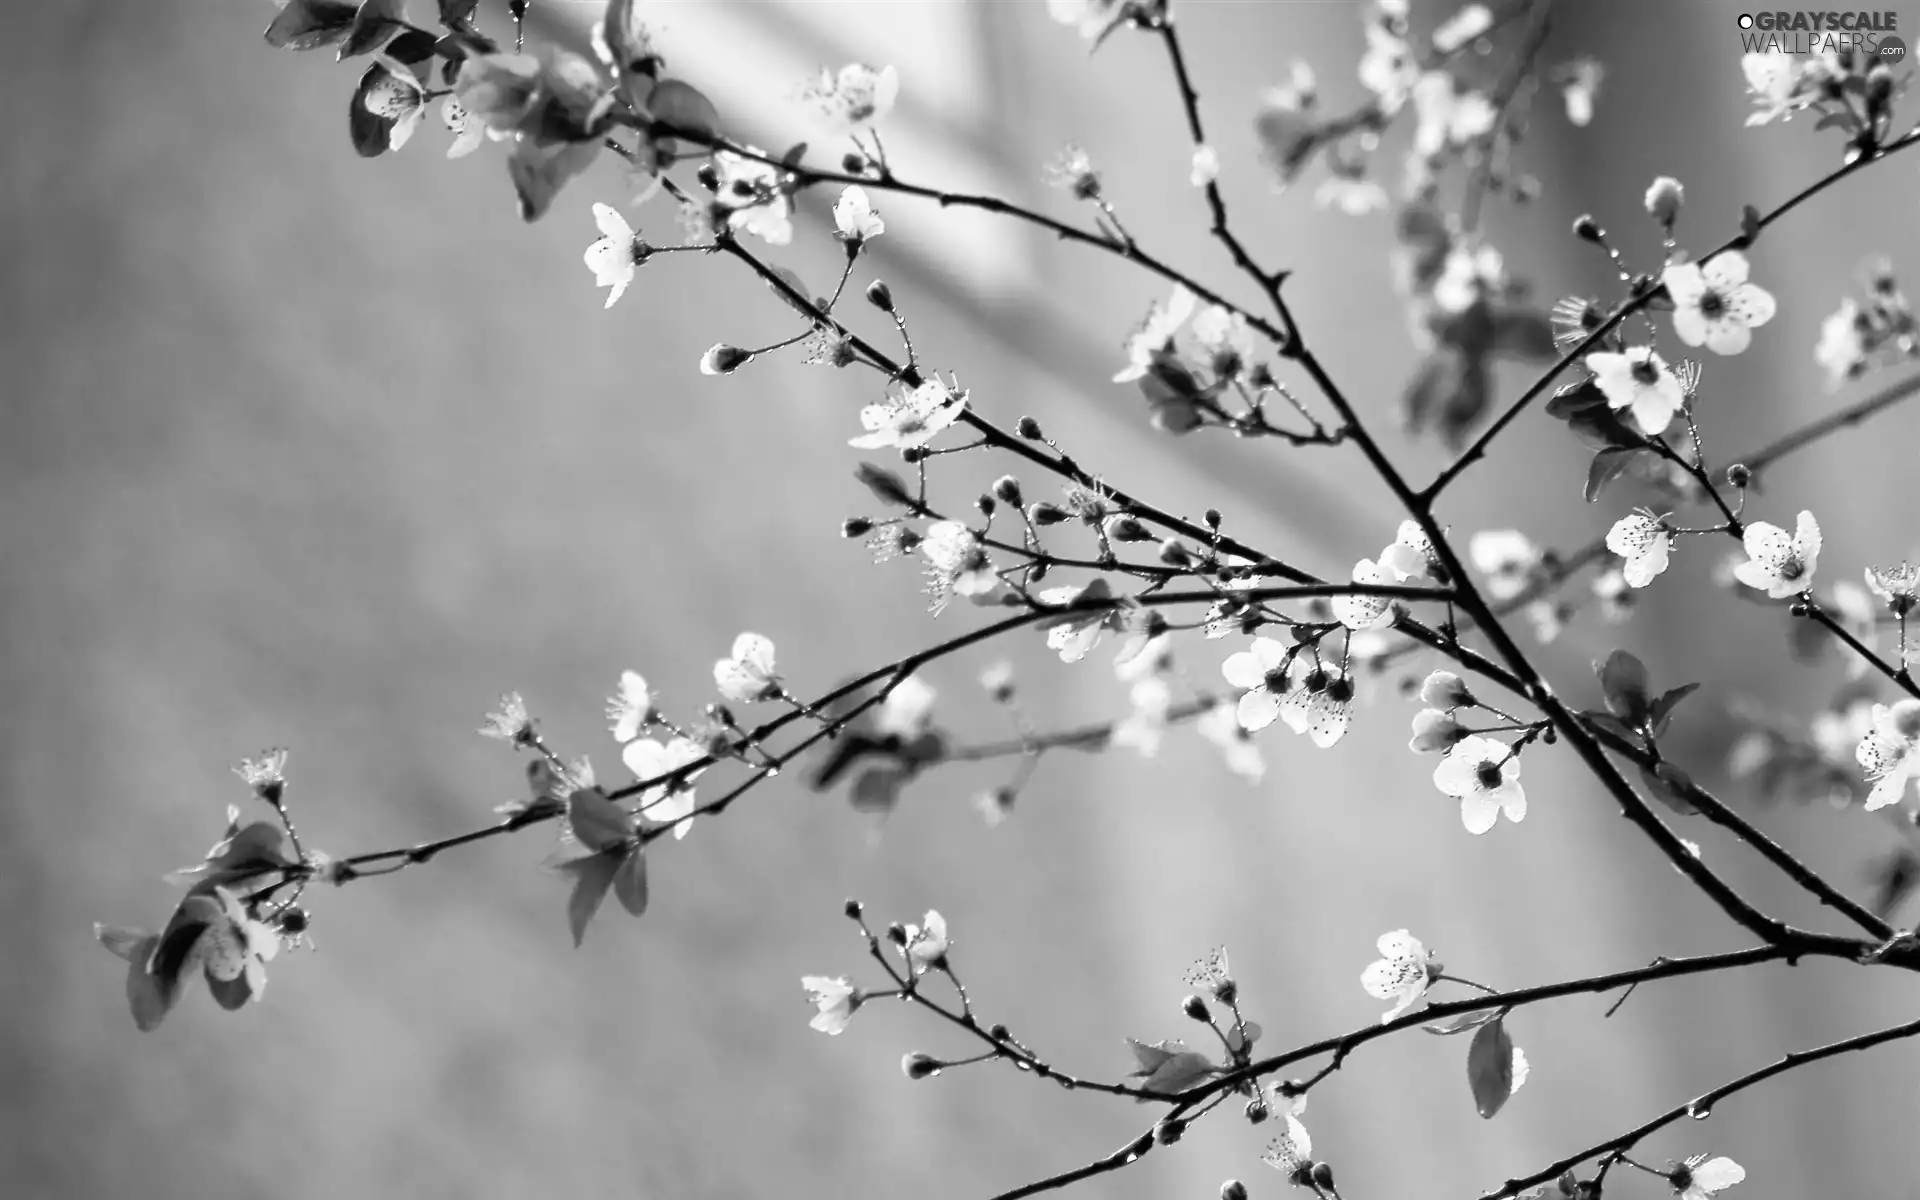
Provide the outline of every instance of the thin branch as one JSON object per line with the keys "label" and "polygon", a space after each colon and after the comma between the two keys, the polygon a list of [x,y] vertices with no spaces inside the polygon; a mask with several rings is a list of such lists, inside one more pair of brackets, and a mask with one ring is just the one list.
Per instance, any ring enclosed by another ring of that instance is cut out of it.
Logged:
{"label": "thin branch", "polygon": [[1920,373],[1915,373],[1844,409],[1809,423],[1737,461],[1743,463],[1755,478],[1779,461],[1835,432],[1861,423],[1880,412],[1898,405],[1920,392]]}

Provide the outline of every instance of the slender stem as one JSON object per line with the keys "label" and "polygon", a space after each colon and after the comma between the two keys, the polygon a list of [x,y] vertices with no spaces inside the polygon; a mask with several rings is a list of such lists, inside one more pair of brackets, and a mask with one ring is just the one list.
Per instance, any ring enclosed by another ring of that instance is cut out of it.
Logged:
{"label": "slender stem", "polygon": [[1746,466],[1755,478],[1779,461],[1835,432],[1861,423],[1880,412],[1893,407],[1920,393],[1920,372],[1884,388],[1864,399],[1839,411],[1809,423],[1739,460]]}

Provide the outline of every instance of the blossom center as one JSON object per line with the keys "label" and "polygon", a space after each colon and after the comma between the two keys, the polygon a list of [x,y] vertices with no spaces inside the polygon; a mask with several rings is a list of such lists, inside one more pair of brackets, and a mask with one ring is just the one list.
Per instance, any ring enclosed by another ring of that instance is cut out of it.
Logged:
{"label": "blossom center", "polygon": [[1499,766],[1491,762],[1487,762],[1480,765],[1476,770],[1476,782],[1481,790],[1493,790],[1502,785],[1502,776]]}
{"label": "blossom center", "polygon": [[1266,672],[1263,678],[1263,688],[1278,695],[1286,692],[1288,684],[1287,673],[1284,668],[1277,667]]}
{"label": "blossom center", "polygon": [[1779,571],[1780,579],[1790,582],[1799,579],[1805,572],[1804,564],[1796,557],[1789,557],[1782,565]]}
{"label": "blossom center", "polygon": [[1717,291],[1709,289],[1700,296],[1698,308],[1702,315],[1709,318],[1717,318],[1726,314],[1727,310],[1727,304],[1725,298]]}
{"label": "blossom center", "polygon": [[1651,386],[1657,383],[1659,379],[1658,371],[1649,359],[1643,359],[1632,366],[1630,374],[1634,382],[1643,386]]}

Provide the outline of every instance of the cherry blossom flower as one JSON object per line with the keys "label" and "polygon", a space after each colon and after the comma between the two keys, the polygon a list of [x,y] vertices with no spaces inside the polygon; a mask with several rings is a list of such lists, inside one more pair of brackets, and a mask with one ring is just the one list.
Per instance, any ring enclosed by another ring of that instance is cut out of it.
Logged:
{"label": "cherry blossom flower", "polygon": [[1717,1193],[1743,1181],[1746,1175],[1744,1168],[1730,1158],[1716,1157],[1709,1160],[1705,1154],[1688,1158],[1667,1176],[1676,1194],[1686,1200],[1708,1200]]}
{"label": "cherry blossom flower", "polygon": [[1315,115],[1317,107],[1317,86],[1311,67],[1297,58],[1291,63],[1289,83],[1268,90],[1263,97],[1263,106],[1255,121],[1262,161],[1277,175],[1277,188],[1284,189],[1301,172],[1322,142],[1322,125]]}
{"label": "cherry blossom flower", "polygon": [[1920,598],[1920,568],[1903,560],[1897,567],[1877,568],[1867,567],[1864,573],[1866,584],[1873,593],[1881,599],[1895,616],[1903,617],[1912,612]]}
{"label": "cherry blossom flower", "polygon": [[592,204],[592,213],[603,236],[587,248],[583,257],[585,263],[595,275],[596,287],[612,287],[604,306],[610,309],[632,282],[637,268],[651,254],[651,249],[636,233],[616,209],[603,203]]}
{"label": "cherry blossom flower", "polygon": [[1435,558],[1431,542],[1418,522],[1410,519],[1402,522],[1397,532],[1396,541],[1382,550],[1377,562],[1392,571],[1398,581],[1415,578],[1426,578],[1432,575],[1435,565]]}
{"label": "cherry blossom flower", "polygon": [[959,418],[966,407],[966,392],[957,392],[939,379],[929,379],[883,404],[865,406],[861,411],[860,420],[869,433],[849,441],[849,446],[872,449],[891,446],[906,449],[925,445]]}
{"label": "cherry blossom flower", "polygon": [[1747,525],[1743,539],[1748,561],[1737,565],[1732,572],[1737,581],[1767,593],[1773,599],[1784,599],[1806,591],[1811,585],[1821,545],[1821,533],[1812,513],[1803,510],[1799,513],[1795,532],[1789,536],[1786,530],[1766,522],[1753,522]]}
{"label": "cherry blossom flower", "polygon": [[[1058,653],[1063,662],[1078,662],[1094,648],[1107,630],[1124,629],[1125,613],[1117,603],[1111,606],[1092,607],[1049,619],[1043,623],[1047,630],[1047,645]],[[1111,589],[1104,578],[1098,578],[1083,586],[1068,586],[1041,591],[1038,597],[1042,604],[1052,607],[1062,607],[1083,602],[1090,605],[1112,599]]]}
{"label": "cherry blossom flower", "polygon": [[1622,569],[1617,568],[1602,573],[1594,577],[1591,586],[1592,593],[1599,605],[1599,610],[1603,618],[1611,623],[1620,623],[1629,618],[1638,602],[1633,586],[1629,584]]}
{"label": "cherry blossom flower", "polygon": [[1796,56],[1763,52],[1743,54],[1741,63],[1749,94],[1756,110],[1747,116],[1746,125],[1750,127],[1767,124],[1776,118],[1790,118],[1793,112],[1811,103],[1813,97],[1799,88],[1802,65]]}
{"label": "cherry blossom flower", "polygon": [[910,675],[894,686],[883,699],[874,716],[875,731],[884,736],[892,736],[909,742],[923,735],[930,726],[936,691],[917,675]]}
{"label": "cherry blossom flower", "polygon": [[1382,957],[1368,966],[1362,973],[1361,984],[1368,994],[1381,1001],[1393,1001],[1393,1006],[1381,1019],[1382,1025],[1391,1022],[1424,997],[1434,972],[1430,952],[1404,928],[1383,934],[1377,941],[1377,949]]}
{"label": "cherry blossom flower", "polygon": [[841,68],[837,75],[824,67],[818,81],[804,90],[804,96],[815,104],[836,125],[852,130],[869,126],[883,118],[892,110],[898,96],[899,84],[898,72],[891,64],[877,71],[863,64],[855,63]]}
{"label": "cherry blossom flower", "polygon": [[1220,161],[1217,151],[1210,145],[1203,144],[1195,148],[1192,154],[1190,169],[1190,184],[1197,188],[1203,188],[1217,181],[1220,168]]}
{"label": "cherry blossom flower", "polygon": [[1386,191],[1379,183],[1369,180],[1335,175],[1324,180],[1316,188],[1314,199],[1318,207],[1335,209],[1348,216],[1360,216],[1387,209],[1390,205],[1390,199]]}
{"label": "cherry blossom flower", "polygon": [[1417,118],[1414,142],[1415,153],[1431,157],[1450,147],[1464,147],[1492,131],[1500,115],[1485,95],[1477,91],[1458,92],[1452,75],[1442,71],[1433,71],[1420,76],[1411,89]]}
{"label": "cherry blossom flower", "polygon": [[1443,669],[1435,669],[1424,679],[1419,691],[1419,698],[1423,704],[1450,711],[1459,707],[1476,704],[1475,699],[1465,682],[1457,673]]}
{"label": "cherry blossom flower", "polygon": [[1287,1112],[1284,1116],[1285,1128],[1268,1145],[1262,1155],[1262,1160],[1296,1182],[1304,1179],[1313,1166],[1311,1137],[1304,1126],[1295,1115]]}
{"label": "cherry blossom flower", "polygon": [[1684,202],[1684,185],[1678,180],[1670,176],[1658,176],[1650,184],[1643,198],[1643,204],[1648,214],[1664,227],[1670,229],[1676,221]]}
{"label": "cherry blossom flower", "polygon": [[1157,356],[1168,351],[1177,332],[1193,314],[1197,303],[1196,298],[1184,285],[1176,285],[1166,305],[1153,304],[1140,326],[1130,335],[1126,345],[1130,365],[1114,375],[1113,382],[1128,382],[1145,376]]}
{"label": "cherry blossom flower", "polygon": [[1772,295],[1748,281],[1748,261],[1743,253],[1729,249],[1704,263],[1679,263],[1666,266],[1661,277],[1675,306],[1673,321],[1676,336],[1688,346],[1706,345],[1712,352],[1726,356],[1744,351],[1751,342],[1751,329],[1767,324],[1777,309]]}
{"label": "cherry blossom flower", "polygon": [[1679,378],[1650,346],[1632,346],[1621,352],[1598,352],[1588,355],[1585,362],[1611,409],[1629,411],[1639,431],[1650,437],[1662,434],[1686,402],[1686,391]]}
{"label": "cherry blossom flower", "polygon": [[606,701],[606,714],[614,740],[623,743],[632,741],[653,720],[654,708],[651,692],[645,679],[635,671],[627,670],[621,673],[618,693]]}
{"label": "cherry blossom flower", "polygon": [[1646,510],[1637,510],[1613,524],[1606,538],[1606,547],[1624,560],[1623,575],[1629,585],[1637,588],[1647,586],[1667,568],[1673,540],[1673,529],[1661,518]]}
{"label": "cherry blossom flower", "polygon": [[1449,55],[1486,33],[1492,27],[1493,15],[1484,4],[1471,3],[1464,6],[1450,18],[1435,29],[1431,36],[1431,43],[1436,54]]}
{"label": "cherry blossom flower", "polygon": [[939,599],[950,593],[982,600],[1002,589],[1003,584],[977,534],[960,521],[942,521],[929,525],[918,549],[928,558]]}
{"label": "cherry blossom flower", "polygon": [[[730,229],[750,233],[772,245],[787,245],[792,239],[791,198],[785,189],[782,169],[775,165],[728,151],[719,151],[712,157],[719,176],[715,199],[718,204],[732,210],[727,219]],[[753,154],[761,153],[757,148],[747,147]]]}
{"label": "cherry blossom flower", "polygon": [[471,116],[456,96],[448,95],[442,106],[441,113],[443,122],[454,136],[447,150],[447,157],[452,160],[470,155],[492,131],[482,122]]}
{"label": "cherry blossom flower", "polygon": [[1542,561],[1542,553],[1525,535],[1516,530],[1485,530],[1474,533],[1469,541],[1469,557],[1476,569],[1487,576],[1487,591],[1494,600],[1503,601],[1519,595],[1526,590]]}
{"label": "cherry blossom flower", "polygon": [[1383,115],[1392,116],[1406,102],[1419,76],[1419,68],[1412,50],[1406,40],[1378,21],[1370,21],[1365,28],[1367,49],[1358,65],[1358,76],[1362,84],[1376,96]]}
{"label": "cherry blossom flower", "polygon": [[1920,775],[1920,700],[1904,699],[1893,705],[1874,704],[1871,709],[1872,729],[1860,742],[1855,752],[1856,760],[1873,783],[1864,806],[1869,812],[1899,801],[1909,780]]}
{"label": "cherry blossom flower", "polygon": [[855,184],[846,188],[834,205],[833,212],[838,237],[852,247],[857,247],[884,232],[885,224],[873,209],[864,189]]}
{"label": "cherry blossom flower", "polygon": [[1484,244],[1455,247],[1442,261],[1441,269],[1429,292],[1434,304],[1442,313],[1455,314],[1464,313],[1490,295],[1498,294],[1505,286],[1504,260],[1497,248]]}
{"label": "cherry blossom flower", "polygon": [[1425,708],[1416,713],[1412,721],[1412,735],[1408,747],[1415,753],[1446,752],[1469,734],[1450,711],[1438,708]]}
{"label": "cherry blossom flower", "polygon": [[1294,732],[1307,734],[1318,748],[1330,748],[1342,738],[1351,725],[1355,689],[1351,679],[1337,668],[1324,667],[1307,672],[1301,680],[1301,685],[1282,701],[1280,716]]}
{"label": "cherry blossom flower", "polygon": [[1207,357],[1209,366],[1220,379],[1231,379],[1240,375],[1250,365],[1255,349],[1254,334],[1244,315],[1216,305],[1209,305],[1193,316],[1190,327],[1194,338]]}
{"label": "cherry blossom flower", "polygon": [[906,936],[903,951],[913,975],[920,975],[931,969],[943,969],[950,944],[946,921],[940,913],[929,909],[925,914],[921,925],[905,925]]}
{"label": "cherry blossom flower", "polygon": [[1168,722],[1173,700],[1172,688],[1165,676],[1155,673],[1138,679],[1132,683],[1128,694],[1133,711],[1115,725],[1110,736],[1110,744],[1135,750],[1143,757],[1152,757],[1156,755]]}
{"label": "cherry blossom flower", "polygon": [[383,65],[376,76],[366,87],[361,101],[367,111],[392,124],[388,137],[388,149],[397,152],[406,144],[420,124],[425,114],[426,96],[421,86],[410,71],[394,69]]}
{"label": "cherry blossom flower", "polygon": [[1503,811],[1509,820],[1518,823],[1526,815],[1526,798],[1520,782],[1520,756],[1498,741],[1477,735],[1463,738],[1445,757],[1434,772],[1434,784],[1445,794],[1460,799],[1463,823],[1468,832],[1478,835],[1490,831]]}
{"label": "cherry blossom flower", "polygon": [[536,739],[535,722],[530,715],[524,700],[518,692],[509,692],[502,695],[498,703],[498,709],[487,714],[483,725],[477,730],[482,736],[517,746],[531,746]]}
{"label": "cherry blossom flower", "polygon": [[716,687],[724,698],[735,703],[750,703],[780,696],[783,690],[780,678],[775,672],[775,648],[770,640],[756,633],[747,632],[739,635],[734,642],[729,657],[715,661],[713,672]]}
{"label": "cherry blossom flower", "polygon": [[265,964],[276,956],[284,941],[280,928],[260,920],[225,886],[203,880],[184,898],[161,933],[139,928],[96,924],[93,933],[108,950],[128,963],[127,997],[138,1028],[148,1031],[158,1026],[177,1001],[185,978],[196,970],[202,973],[217,1003],[224,1009],[236,1010],[259,995],[266,985]]}
{"label": "cherry blossom flower", "polygon": [[[693,739],[677,736],[664,743],[648,738],[637,738],[626,743],[622,751],[622,762],[639,781],[653,780],[676,773],[708,756],[705,747]],[[690,831],[697,805],[693,782],[701,772],[695,769],[676,782],[647,788],[641,795],[637,811],[640,816],[660,824],[672,824],[675,839],[684,838]]]}
{"label": "cherry blossom flower", "polygon": [[1196,723],[1199,733],[1223,752],[1229,770],[1251,783],[1258,783],[1264,776],[1266,768],[1263,756],[1248,730],[1240,721],[1234,705],[1223,701],[1211,705]]}
{"label": "cherry blossom flower", "polygon": [[1820,339],[1815,348],[1815,361],[1826,371],[1829,388],[1833,389],[1863,373],[1867,365],[1866,327],[1861,308],[1852,297],[1843,298],[1841,307],[1822,321]]}
{"label": "cherry blossom flower", "polygon": [[1250,732],[1265,728],[1280,716],[1283,702],[1292,687],[1289,668],[1291,658],[1286,647],[1274,639],[1256,636],[1246,650],[1231,655],[1222,663],[1222,673],[1227,682],[1244,690],[1237,703],[1236,714],[1241,727]]}
{"label": "cherry blossom flower", "polygon": [[854,1013],[864,1001],[864,994],[842,977],[804,976],[800,982],[808,994],[808,1000],[816,1006],[818,1012],[810,1021],[811,1028],[832,1036],[844,1031]]}
{"label": "cherry blossom flower", "polygon": [[1098,199],[1101,192],[1101,177],[1084,148],[1074,144],[1068,144],[1045,166],[1045,179],[1050,186],[1069,192],[1077,199],[1086,200]]}
{"label": "cherry blossom flower", "polygon": [[1211,994],[1223,1003],[1231,1004],[1237,992],[1237,986],[1232,976],[1227,951],[1223,945],[1210,951],[1206,957],[1195,962],[1183,976],[1183,981],[1188,987]]}
{"label": "cherry blossom flower", "polygon": [[285,785],[285,768],[289,752],[284,747],[266,750],[258,758],[246,758],[233,768],[234,772],[259,798],[278,807]]}
{"label": "cherry blossom flower", "polygon": [[[1376,595],[1354,594],[1334,596],[1331,600],[1332,613],[1341,624],[1352,630],[1372,630],[1384,627],[1393,621],[1391,597]],[[1396,584],[1398,579],[1393,569],[1362,558],[1354,565],[1351,582],[1365,586],[1383,586]]]}
{"label": "cherry blossom flower", "polygon": [[1564,106],[1569,123],[1577,128],[1584,128],[1591,122],[1598,90],[1604,78],[1604,68],[1596,59],[1582,58],[1568,64],[1555,74],[1561,86]]}
{"label": "cherry blossom flower", "polygon": [[1115,29],[1131,20],[1150,19],[1163,7],[1164,0],[1048,0],[1049,13],[1057,23],[1074,26],[1082,38],[1092,41],[1096,48]]}

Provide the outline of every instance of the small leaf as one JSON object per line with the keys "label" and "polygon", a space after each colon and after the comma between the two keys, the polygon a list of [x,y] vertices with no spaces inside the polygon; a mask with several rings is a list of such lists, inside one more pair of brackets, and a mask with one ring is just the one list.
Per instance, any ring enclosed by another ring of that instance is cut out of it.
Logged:
{"label": "small leaf", "polygon": [[1497,1018],[1481,1026],[1474,1036],[1468,1054],[1467,1069],[1470,1086],[1479,1114],[1488,1120],[1496,1115],[1512,1095],[1514,1088],[1514,1047],[1501,1019]]}
{"label": "small leaf", "polygon": [[780,161],[782,166],[791,169],[798,167],[801,163],[808,149],[808,144],[803,141],[793,145],[782,155]]}
{"label": "small leaf", "polygon": [[450,30],[465,31],[471,30],[479,0],[438,0],[438,13],[441,24]]}
{"label": "small leaf", "polygon": [[913,505],[913,495],[902,478],[896,473],[875,463],[863,461],[856,467],[855,476],[880,501],[885,504],[905,507]]}
{"label": "small leaf", "polygon": [[1568,385],[1556,391],[1545,407],[1546,414],[1556,419],[1566,420],[1579,413],[1609,407],[1607,399],[1593,378],[1589,378],[1580,382]]}
{"label": "small leaf", "polygon": [[1640,734],[1612,714],[1597,710],[1584,710],[1576,714],[1589,724],[1596,726],[1613,735],[1630,743],[1640,742]]}
{"label": "small leaf", "polygon": [[1758,236],[1761,231],[1761,214],[1755,206],[1749,204],[1743,206],[1740,225],[1740,236],[1744,244],[1751,244]]}
{"label": "small leaf", "polygon": [[345,38],[355,19],[356,5],[338,0],[290,0],[265,31],[265,39],[271,47],[298,51],[311,51]]}
{"label": "small leaf", "polygon": [[1674,688],[1664,693],[1654,701],[1651,707],[1649,724],[1653,735],[1659,736],[1665,733],[1673,711],[1677,705],[1700,686],[1697,681]]}
{"label": "small leaf", "polygon": [[1177,1041],[1166,1041],[1150,1044],[1128,1037],[1127,1043],[1137,1062],[1139,1069],[1129,1074],[1137,1076],[1151,1074],[1175,1055],[1186,1050],[1184,1043]]}
{"label": "small leaf", "polygon": [[717,131],[719,120],[717,111],[711,101],[695,87],[678,79],[663,79],[656,85],[646,98],[646,106],[654,119],[680,129],[712,137]]}
{"label": "small leaf", "polygon": [[1644,664],[1629,652],[1615,649],[1604,662],[1595,663],[1595,670],[1601,684],[1609,710],[1630,726],[1640,729],[1646,725],[1650,710],[1647,674]]}
{"label": "small leaf", "polygon": [[[1189,1050],[1171,1055],[1155,1069],[1147,1074],[1139,1085],[1140,1090],[1169,1095],[1184,1092],[1217,1074],[1218,1068],[1203,1055]],[[1143,1098],[1139,1102],[1148,1102]]]}
{"label": "small leaf", "polygon": [[1686,793],[1694,786],[1690,776],[1682,769],[1669,762],[1661,761],[1655,769],[1642,768],[1641,773],[1643,781],[1652,795],[1668,808],[1681,815],[1695,815],[1699,811]]}
{"label": "small leaf", "polygon": [[625,844],[633,834],[633,818],[596,788],[579,788],[568,796],[568,821],[575,837],[582,845],[593,851],[607,851]]}
{"label": "small leaf", "polygon": [[536,221],[548,211],[555,196],[567,182],[590,166],[602,147],[599,140],[539,145],[529,138],[521,138],[508,160],[509,173],[515,187],[522,219],[528,222]]}
{"label": "small leaf", "polygon": [[560,864],[557,869],[574,877],[575,882],[568,904],[568,918],[576,948],[582,944],[586,927],[597,912],[623,863],[624,856],[611,853],[595,853]]}
{"label": "small leaf", "polygon": [[849,794],[849,802],[856,811],[884,816],[890,813],[897,807],[902,787],[912,776],[913,772],[897,766],[872,768],[859,776]]}
{"label": "small leaf", "polygon": [[616,897],[624,908],[635,917],[644,915],[649,901],[648,880],[644,850],[636,846],[623,857],[614,876],[613,889]]}
{"label": "small leaf", "polygon": [[1611,447],[1597,451],[1590,462],[1583,493],[1588,504],[1597,501],[1607,485],[1627,468],[1636,449]]}
{"label": "small leaf", "polygon": [[[801,277],[791,269],[781,266],[773,266],[772,271],[795,295],[806,299],[810,294]],[[781,289],[768,282],[769,290],[779,299],[810,322],[817,319],[814,312]],[[825,308],[824,303],[818,307]]]}
{"label": "small leaf", "polygon": [[1423,1026],[1424,1031],[1441,1036],[1450,1036],[1481,1027],[1500,1018],[1498,1010],[1487,1011],[1465,1014],[1452,1021]]}
{"label": "small leaf", "polygon": [[403,0],[364,0],[357,10],[337,57],[341,60],[375,50],[386,38],[405,27],[402,15]]}

